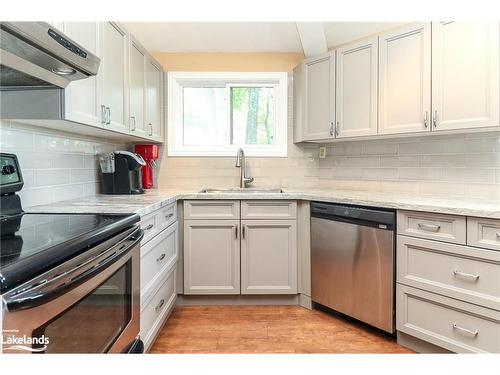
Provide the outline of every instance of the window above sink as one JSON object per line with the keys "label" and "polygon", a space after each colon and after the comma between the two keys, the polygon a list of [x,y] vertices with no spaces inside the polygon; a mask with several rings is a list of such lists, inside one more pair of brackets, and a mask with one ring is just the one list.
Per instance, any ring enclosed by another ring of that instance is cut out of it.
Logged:
{"label": "window above sink", "polygon": [[244,147],[247,156],[287,157],[287,72],[247,72],[243,73],[205,72],[168,72],[168,156],[234,156],[239,147]]}

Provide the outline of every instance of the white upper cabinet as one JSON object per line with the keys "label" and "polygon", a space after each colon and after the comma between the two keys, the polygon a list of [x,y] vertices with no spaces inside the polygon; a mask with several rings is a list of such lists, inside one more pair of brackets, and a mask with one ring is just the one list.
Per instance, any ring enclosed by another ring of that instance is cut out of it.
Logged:
{"label": "white upper cabinet", "polygon": [[[102,127],[100,115],[97,82],[98,76],[93,76],[85,79],[72,82],[65,90],[65,119],[89,125]],[[93,54],[100,56],[99,33],[100,28],[98,22],[65,22],[55,25],[65,34]]]}
{"label": "white upper cabinet", "polygon": [[499,126],[499,23],[489,23],[441,22],[432,24],[432,41],[433,47],[432,68],[433,72],[432,83],[433,131]]}
{"label": "white upper cabinet", "polygon": [[105,128],[125,133],[129,133],[128,121],[126,121],[126,62],[127,36],[125,31],[116,24],[111,22],[106,22],[102,24],[102,45],[101,76],[102,96],[101,100],[102,110],[102,119]]}
{"label": "white upper cabinet", "polygon": [[379,91],[378,114],[378,134],[395,134],[430,131],[431,113],[431,23],[418,23],[385,33],[379,36]]}
{"label": "white upper cabinet", "polygon": [[129,47],[129,124],[131,134],[135,134],[143,136],[147,135],[148,130],[146,124],[145,107],[146,103],[146,99],[145,95],[146,91],[146,80],[145,69],[146,53],[140,45],[132,38]]}
{"label": "white upper cabinet", "polygon": [[160,141],[162,140],[162,119],[161,112],[162,90],[162,68],[156,62],[149,58],[146,62],[146,81],[147,103],[147,114],[148,134],[152,139]]}
{"label": "white upper cabinet", "polygon": [[314,140],[330,138],[334,137],[333,124],[334,112],[335,108],[334,95],[335,97],[334,86],[335,82],[334,78],[335,74],[335,54],[331,52],[330,53],[304,61],[303,65],[305,97],[304,98],[305,106],[302,140]]}
{"label": "white upper cabinet", "polygon": [[336,101],[336,127],[337,138],[363,136],[373,135],[377,134],[377,101],[378,37],[366,39],[337,48]]}

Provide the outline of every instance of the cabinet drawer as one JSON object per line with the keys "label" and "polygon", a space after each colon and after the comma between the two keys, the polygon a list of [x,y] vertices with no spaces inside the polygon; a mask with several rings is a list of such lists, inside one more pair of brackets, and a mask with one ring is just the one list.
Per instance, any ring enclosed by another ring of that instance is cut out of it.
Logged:
{"label": "cabinet drawer", "polygon": [[500,311],[500,252],[473,248],[465,246],[403,236],[398,236],[397,243],[397,282],[404,284],[491,308]]}
{"label": "cabinet drawer", "polygon": [[296,201],[276,200],[272,201],[266,200],[246,200],[241,202],[241,219],[296,219],[297,204]]}
{"label": "cabinet drawer", "polygon": [[461,244],[466,244],[466,218],[462,216],[447,215],[441,214],[407,211],[398,211],[397,220],[397,230],[398,234],[430,239]]}
{"label": "cabinet drawer", "polygon": [[175,268],[173,268],[166,277],[161,285],[151,298],[147,302],[147,303],[141,306],[140,321],[140,334],[147,351],[153,342],[159,330],[174,304],[176,296],[175,289]]}
{"label": "cabinet drawer", "polygon": [[141,299],[146,297],[150,292],[154,285],[176,262],[178,257],[177,234],[178,233],[177,228],[178,224],[175,223],[167,229],[163,231],[141,248]]}
{"label": "cabinet drawer", "polygon": [[240,202],[237,200],[192,200],[190,201],[184,201],[184,219],[240,219]]}
{"label": "cabinet drawer", "polygon": [[159,231],[158,222],[158,216],[155,212],[143,218],[140,223],[140,226],[144,233],[143,239],[141,241],[141,245],[143,245],[150,241]]}
{"label": "cabinet drawer", "polygon": [[166,228],[171,224],[176,221],[177,217],[176,208],[176,203],[173,203],[159,210],[158,215],[158,223],[159,231],[160,231]]}
{"label": "cabinet drawer", "polygon": [[476,218],[469,217],[467,220],[467,242],[470,246],[481,247],[496,250],[500,250],[500,220]]}
{"label": "cabinet drawer", "polygon": [[397,330],[455,352],[463,353],[474,352],[479,353],[483,352],[500,353],[500,312],[417,289],[397,284]]}

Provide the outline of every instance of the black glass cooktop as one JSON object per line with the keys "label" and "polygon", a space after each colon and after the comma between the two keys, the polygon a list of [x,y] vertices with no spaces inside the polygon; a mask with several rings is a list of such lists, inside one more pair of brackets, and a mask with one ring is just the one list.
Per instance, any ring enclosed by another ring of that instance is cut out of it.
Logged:
{"label": "black glass cooktop", "polygon": [[73,214],[35,214],[25,213],[16,215],[8,215],[0,217],[0,232],[1,236],[0,249],[0,292],[4,292],[66,260],[83,252],[92,246],[128,228],[139,221],[139,217],[135,215]]}

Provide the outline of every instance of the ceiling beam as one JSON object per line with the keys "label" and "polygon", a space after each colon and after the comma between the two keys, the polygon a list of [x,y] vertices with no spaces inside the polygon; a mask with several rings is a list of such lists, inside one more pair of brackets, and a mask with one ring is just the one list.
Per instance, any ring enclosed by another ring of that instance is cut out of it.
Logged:
{"label": "ceiling beam", "polygon": [[298,33],[300,38],[303,50],[305,57],[309,57],[327,52],[327,44],[322,22],[297,22],[296,24]]}

